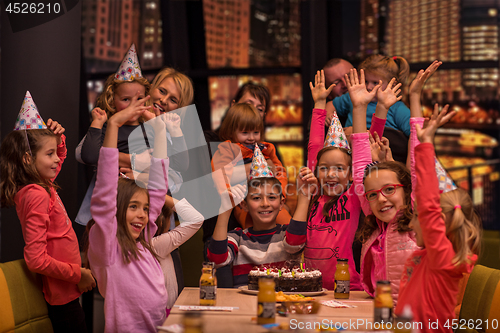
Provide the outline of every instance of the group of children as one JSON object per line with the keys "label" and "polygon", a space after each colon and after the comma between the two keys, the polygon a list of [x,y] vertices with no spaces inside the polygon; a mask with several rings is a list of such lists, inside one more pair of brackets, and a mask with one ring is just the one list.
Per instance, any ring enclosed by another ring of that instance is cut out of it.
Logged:
{"label": "group of children", "polygon": [[[308,147],[308,166],[300,169],[297,178],[297,204],[292,216],[286,204],[287,174],[272,144],[263,141],[263,112],[258,111],[252,98],[268,106],[268,102],[251,93],[232,105],[222,123],[219,133],[221,143],[212,158],[214,185],[221,197],[221,207],[205,255],[219,267],[231,266],[235,286],[246,284],[248,274],[254,265],[279,264],[303,254],[306,266],[322,270],[324,288],[335,289],[334,277],[337,258],[348,258],[352,290],[364,290],[373,297],[377,281],[390,280],[397,315],[410,304],[415,321],[425,322],[429,319],[440,319],[440,325],[453,318],[459,283],[464,273],[470,273],[476,260],[480,242],[481,226],[467,192],[456,188],[437,162],[432,143],[436,129],[454,116],[445,106],[440,113],[437,106],[427,126],[423,128],[420,97],[425,82],[442,63],[436,61],[418,74],[409,87],[410,109],[401,102],[403,86],[408,75],[408,65],[402,57],[371,56],[345,77],[349,93],[328,104],[327,98],[334,86],[325,87],[324,72],[319,70],[310,86],[314,103]],[[186,201],[173,199],[171,194],[182,185],[182,173],[190,164],[178,114],[170,112],[193,102],[192,86],[188,78],[170,69],[160,72],[151,85],[142,76],[135,52],[132,47],[117,73],[109,78],[92,114],[92,125],[76,151],[82,162],[97,165],[95,179],[79,212],[79,218],[87,227],[88,236],[86,268],[82,268],[77,239],[54,182],[66,155],[64,127],[50,119],[44,125],[31,97],[27,94],[14,131],[5,138],[1,147],[1,199],[4,206],[16,205],[26,243],[24,254],[28,267],[43,276],[44,292],[55,331],[85,331],[83,312],[78,302],[79,295],[97,285],[105,300],[105,332],[155,332],[165,319],[177,296],[178,289],[171,252],[188,239],[201,227],[205,217]],[[383,136],[385,124],[410,135],[408,166],[393,161],[388,141]],[[327,110],[333,108],[348,115],[352,126],[347,137],[334,111],[326,139],[323,131]],[[360,272],[356,270],[352,245],[357,237],[362,243]],[[172,211],[176,211],[182,224],[169,230]],[[134,130],[140,130],[141,142],[127,140]],[[233,230],[227,225],[232,216],[241,226]],[[359,226],[360,214],[367,216]]]}

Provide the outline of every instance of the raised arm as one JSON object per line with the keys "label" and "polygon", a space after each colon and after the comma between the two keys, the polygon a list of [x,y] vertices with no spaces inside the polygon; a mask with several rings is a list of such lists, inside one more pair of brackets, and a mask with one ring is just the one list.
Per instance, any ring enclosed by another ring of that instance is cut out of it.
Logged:
{"label": "raised arm", "polygon": [[180,201],[170,197],[168,195],[165,203],[176,211],[181,220],[180,225],[165,233],[153,238],[152,244],[159,256],[165,256],[169,254],[193,236],[199,229],[203,223],[204,218],[185,198]]}
{"label": "raised arm", "polygon": [[425,70],[421,69],[411,84],[409,89],[410,109],[410,138],[407,161],[410,161],[410,165],[412,185],[412,199],[414,199],[415,194],[414,193],[417,182],[417,175],[415,171],[415,166],[414,149],[419,143],[415,127],[418,124],[422,129],[424,121],[420,99],[423,88],[428,78],[438,69],[442,62],[436,60]]}
{"label": "raised arm", "polygon": [[372,124],[370,128],[370,132],[373,136],[376,132],[380,138],[381,136],[382,138],[388,111],[393,104],[402,99],[401,90],[401,83],[395,84],[396,80],[394,77],[388,84],[385,90],[379,89],[377,92],[377,103],[375,113],[372,119]]}
{"label": "raised arm", "polygon": [[415,150],[417,176],[420,181],[415,188],[417,204],[417,215],[422,231],[422,235],[426,249],[429,254],[429,262],[432,268],[442,268],[450,263],[455,254],[451,243],[446,236],[446,226],[442,215],[442,211],[440,205],[440,195],[438,181],[435,169],[435,155],[433,143],[434,136],[437,128],[447,122],[454,115],[454,111],[449,113],[446,105],[438,115],[438,108],[436,107],[427,127],[423,129],[418,125],[416,125],[417,136],[421,143]]}
{"label": "raised arm", "polygon": [[309,203],[312,197],[318,190],[318,182],[312,171],[308,167],[303,167],[299,172],[297,179],[297,205],[292,219],[286,230],[286,234],[283,241],[284,249],[289,253],[296,253],[302,250],[306,243],[307,231],[307,216],[309,207]]}
{"label": "raised arm", "polygon": [[[315,104],[312,115],[308,147],[308,164],[309,169],[314,170],[316,161],[317,153],[323,148],[324,142],[324,127],[330,123],[325,124],[326,112],[325,108],[326,106],[326,99],[335,85],[334,83],[326,90],[325,83],[325,78],[324,71],[322,70],[316,72],[315,79],[315,83],[314,85],[310,82],[311,93]],[[332,110],[332,115],[336,117],[335,110]]]}
{"label": "raised arm", "polygon": [[92,122],[84,138],[77,148],[80,147],[80,157],[83,163],[91,165],[96,165],[99,157],[99,151],[102,145],[102,139],[103,127],[107,120],[107,116],[105,111],[99,108],[94,108],[92,111]]}
{"label": "raised arm", "polygon": [[108,122],[108,126],[99,157],[96,179],[96,183],[91,200],[91,211],[95,224],[90,231],[89,240],[90,245],[89,252],[89,257],[90,261],[99,265],[106,265],[114,262],[117,258],[116,247],[117,242],[116,233],[117,229],[116,216],[116,206],[118,179],[118,151],[117,147],[118,133],[119,128],[127,121],[134,118],[137,119],[143,112],[149,108],[142,106],[145,100],[138,100],[138,93],[131,102],[131,105],[124,110],[113,115]]}
{"label": "raised arm", "polygon": [[[219,213],[212,237],[208,247],[208,251],[207,255],[210,261],[214,262],[220,266],[230,264],[234,258],[234,254],[230,250],[228,243],[228,236],[227,229],[230,215],[234,206],[233,203],[237,204],[245,199],[246,187],[241,185],[237,185],[226,192],[221,194],[221,206],[219,210]],[[232,244],[236,247],[239,244]]]}
{"label": "raised arm", "polygon": [[346,74],[346,82],[351,99],[353,103],[353,133],[351,137],[352,143],[352,170],[354,190],[360,201],[363,210],[366,215],[369,211],[369,205],[364,196],[363,177],[364,169],[367,164],[371,163],[371,156],[369,138],[366,128],[366,110],[369,103],[373,99],[381,85],[381,83],[374,87],[371,93],[367,91],[365,83],[364,71],[360,69],[360,77],[358,77],[356,69],[351,69],[349,75]]}

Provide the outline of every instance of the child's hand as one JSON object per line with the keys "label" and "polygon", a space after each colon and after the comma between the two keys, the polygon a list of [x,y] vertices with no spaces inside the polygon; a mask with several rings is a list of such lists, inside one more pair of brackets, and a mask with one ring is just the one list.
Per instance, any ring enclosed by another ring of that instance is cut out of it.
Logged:
{"label": "child's hand", "polygon": [[317,71],[317,72],[315,76],[315,82],[314,87],[311,81],[310,83],[310,87],[312,96],[315,103],[319,102],[320,101],[326,101],[327,98],[331,92],[331,91],[335,86],[335,84],[329,85],[331,86],[326,89],[325,84],[325,79],[324,71],[325,70]]}
{"label": "child's hand", "polygon": [[47,128],[53,132],[54,134],[58,136],[57,142],[58,146],[61,142],[61,135],[65,132],[65,128],[60,124],[56,121],[53,120],[49,118],[47,122]]}
{"label": "child's hand", "polygon": [[151,109],[151,106],[145,106],[144,104],[150,97],[149,95],[144,98],[139,99],[140,92],[138,91],[132,99],[128,107],[121,111],[114,114],[109,120],[110,123],[120,127],[127,122],[137,120],[146,110]]}
{"label": "child's hand", "polygon": [[380,162],[393,161],[392,152],[389,145],[389,140],[384,137],[380,138],[376,132],[375,132],[373,137],[369,132],[369,139],[371,148],[371,152],[372,160]]}
{"label": "child's hand", "polygon": [[233,186],[226,191],[221,194],[221,206],[219,210],[219,213],[230,211],[237,205],[243,201],[246,197],[247,192],[247,188],[246,184],[240,184]]}
{"label": "child's hand", "polygon": [[308,198],[312,196],[317,192],[318,188],[318,184],[317,179],[308,167],[301,168],[297,177],[297,190],[298,194],[308,197]]}
{"label": "child's hand", "polygon": [[159,116],[162,117],[166,125],[166,127],[172,137],[179,137],[183,136],[183,134],[181,128],[180,129],[181,120],[180,116],[176,113],[172,112],[169,112]]}
{"label": "child's hand", "polygon": [[350,70],[349,74],[345,74],[346,83],[347,87],[353,106],[368,105],[372,99],[376,96],[377,92],[383,82],[380,81],[378,85],[374,87],[372,91],[368,92],[366,88],[365,81],[364,71],[362,68],[360,71],[360,77],[358,77],[357,70],[354,68]]}
{"label": "child's hand", "polygon": [[441,61],[435,60],[425,71],[422,69],[419,71],[417,75],[412,82],[409,89],[409,94],[418,96],[419,99],[424,85],[429,77],[436,72],[436,71],[442,63]]}
{"label": "child's hand", "polygon": [[92,118],[93,120],[91,126],[97,128],[102,128],[104,124],[107,120],[107,115],[105,111],[100,108],[97,107],[92,110]]}
{"label": "child's hand", "polygon": [[380,104],[384,109],[388,111],[391,106],[398,101],[402,99],[401,91],[400,86],[401,88],[401,83],[394,85],[396,79],[392,77],[392,79],[387,86],[385,90],[378,89],[377,94],[377,105]]}
{"label": "child's hand", "polygon": [[78,284],[79,291],[83,293],[92,290],[96,285],[95,279],[94,278],[91,272],[91,270],[84,268],[80,268],[81,270],[81,278],[79,283]]}
{"label": "child's hand", "polygon": [[423,130],[417,123],[416,125],[417,137],[421,143],[433,143],[434,136],[437,128],[445,124],[455,115],[455,111],[448,113],[449,105],[444,106],[441,112],[439,112],[439,107],[437,102],[434,107],[434,111],[432,116],[427,126]]}

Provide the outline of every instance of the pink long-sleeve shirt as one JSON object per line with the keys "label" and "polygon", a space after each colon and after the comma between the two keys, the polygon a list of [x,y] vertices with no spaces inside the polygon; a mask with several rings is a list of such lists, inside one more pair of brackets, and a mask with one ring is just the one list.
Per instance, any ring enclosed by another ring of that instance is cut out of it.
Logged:
{"label": "pink long-sleeve shirt", "polygon": [[[166,318],[167,296],[163,274],[160,264],[148,250],[138,243],[137,245],[141,256],[138,260],[131,259],[130,263],[125,263],[122,258],[122,250],[117,238],[117,223],[116,214],[117,210],[118,162],[118,149],[102,147],[100,153],[98,164],[96,184],[91,201],[91,210],[95,225],[91,228],[89,236],[89,249],[88,256],[91,268],[99,286],[99,290],[105,301],[104,307],[105,315],[105,332],[157,332],[156,327],[162,324]],[[157,228],[154,222],[160,213],[165,200],[167,189],[167,176],[168,160],[163,160],[152,159],[149,182],[148,186],[150,199],[149,221],[144,231],[147,242],[151,240]]]}
{"label": "pink long-sleeve shirt", "polygon": [[[465,273],[470,273],[477,258],[476,254],[471,257],[471,263],[464,263],[458,266],[453,264],[452,260],[455,255],[452,244],[446,235],[446,226],[441,214],[440,197],[437,177],[435,171],[435,156],[433,144],[428,143],[422,143],[415,148],[415,166],[416,176],[419,181],[415,190],[417,205],[418,216],[425,248],[414,252],[407,260],[401,281],[399,299],[396,309],[396,314],[401,314],[405,305],[410,305],[414,316],[413,322],[422,323],[421,332],[452,332],[452,321],[455,317],[454,310],[456,303],[460,281]],[[432,329],[429,325],[429,320],[433,322],[438,321],[438,329]],[[448,328],[444,327],[447,321],[449,325]]]}
{"label": "pink long-sleeve shirt", "polygon": [[[304,254],[307,266],[319,269],[323,275],[323,284],[325,288],[333,290],[335,284],[334,277],[336,269],[337,258],[347,258],[349,263],[350,283],[351,290],[363,290],[360,283],[360,276],[356,269],[353,257],[352,246],[358,225],[362,202],[365,202],[365,210],[368,206],[365,201],[360,201],[364,194],[363,183],[363,177],[364,167],[372,161],[368,137],[368,133],[353,133],[351,137],[352,145],[353,185],[339,197],[327,216],[323,216],[323,207],[332,198],[323,195],[313,205],[308,219],[306,248]],[[308,148],[308,159],[312,168],[315,164],[317,155],[324,145],[324,121],[326,114],[325,110],[313,109],[310,137]]]}
{"label": "pink long-sleeve shirt", "polygon": [[[52,305],[61,305],[69,303],[81,295],[77,286],[81,278],[81,260],[77,238],[62,201],[53,187],[50,188],[50,196],[42,186],[31,184],[20,189],[14,199],[17,213],[20,220],[25,243],[24,255],[28,268],[32,271],[42,275],[44,296],[47,302]],[[57,147],[57,154],[60,160],[56,173],[56,178],[66,157],[67,151],[63,134],[62,141]]]}

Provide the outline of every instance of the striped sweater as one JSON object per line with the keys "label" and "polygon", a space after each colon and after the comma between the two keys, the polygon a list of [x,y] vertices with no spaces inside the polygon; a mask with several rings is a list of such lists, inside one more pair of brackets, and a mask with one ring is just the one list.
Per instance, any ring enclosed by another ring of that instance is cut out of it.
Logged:
{"label": "striped sweater", "polygon": [[254,266],[265,264],[279,265],[288,260],[295,258],[305,245],[307,222],[301,222],[291,219],[289,225],[277,225],[273,228],[268,230],[254,231],[252,227],[243,230],[239,228],[229,232],[226,240],[218,241],[211,239],[208,249],[208,259],[216,263],[216,268],[232,264],[234,287],[248,284],[248,274]]}

